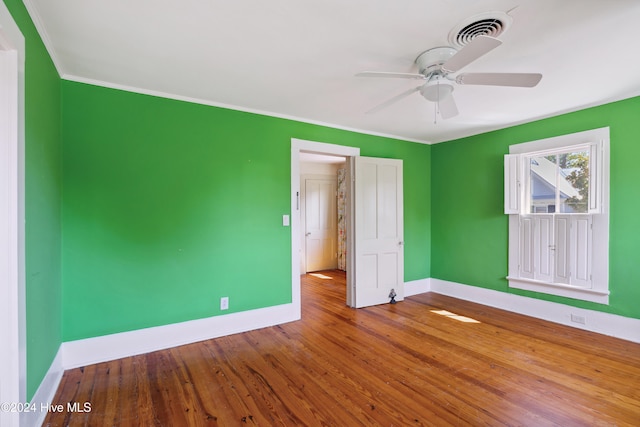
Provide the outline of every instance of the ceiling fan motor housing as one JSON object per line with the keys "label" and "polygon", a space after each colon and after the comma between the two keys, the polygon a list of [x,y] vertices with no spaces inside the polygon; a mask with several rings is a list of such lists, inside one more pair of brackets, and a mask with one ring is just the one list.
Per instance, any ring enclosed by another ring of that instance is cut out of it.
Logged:
{"label": "ceiling fan motor housing", "polygon": [[440,69],[440,66],[443,64],[454,55],[456,54],[457,50],[451,47],[437,47],[428,50],[422,53],[416,58],[415,63],[417,64],[420,74],[426,75]]}

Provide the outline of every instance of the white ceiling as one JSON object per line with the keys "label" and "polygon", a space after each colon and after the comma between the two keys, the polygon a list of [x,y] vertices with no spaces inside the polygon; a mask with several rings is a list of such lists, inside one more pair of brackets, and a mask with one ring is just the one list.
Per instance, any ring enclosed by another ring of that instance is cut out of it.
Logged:
{"label": "white ceiling", "polygon": [[[636,0],[321,0],[109,0],[24,0],[63,78],[261,113],[424,142],[440,142],[624,98],[640,95],[640,59],[637,34],[640,21],[640,1]],[[446,45],[449,32],[463,20],[482,13],[494,11],[506,12],[514,8],[510,27],[498,37],[504,44],[468,66],[463,72],[540,72],[545,76],[537,87],[531,89],[484,86],[456,86],[454,93],[460,115],[434,123],[434,106],[417,93],[373,115],[363,112],[416,85],[415,80],[404,80],[354,77],[360,71],[417,72],[413,60],[426,49]]]}

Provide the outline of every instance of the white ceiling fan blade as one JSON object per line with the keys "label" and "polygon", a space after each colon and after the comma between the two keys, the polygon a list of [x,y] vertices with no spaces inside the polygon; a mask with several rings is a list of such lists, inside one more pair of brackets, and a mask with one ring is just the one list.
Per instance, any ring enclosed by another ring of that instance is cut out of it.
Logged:
{"label": "white ceiling fan blade", "polygon": [[469,85],[485,85],[500,86],[523,87],[533,87],[537,85],[542,78],[542,74],[536,73],[465,73],[456,77],[456,82],[460,84]]}
{"label": "white ceiling fan blade", "polygon": [[421,86],[410,89],[397,95],[369,110],[364,113],[366,114],[372,114],[377,112],[385,108],[406,97],[420,90]]}
{"label": "white ceiling fan blade", "polygon": [[356,77],[374,77],[393,78],[416,79],[425,80],[427,77],[421,74],[409,73],[385,72],[366,71],[355,74]]}
{"label": "white ceiling fan blade", "polygon": [[500,40],[488,36],[480,35],[476,37],[442,65],[442,69],[446,72],[452,73],[457,71],[494,49],[502,44]]}
{"label": "white ceiling fan blade", "polygon": [[443,119],[447,119],[458,115],[458,111],[453,95],[449,95],[439,101],[438,102],[438,107],[441,115]]}

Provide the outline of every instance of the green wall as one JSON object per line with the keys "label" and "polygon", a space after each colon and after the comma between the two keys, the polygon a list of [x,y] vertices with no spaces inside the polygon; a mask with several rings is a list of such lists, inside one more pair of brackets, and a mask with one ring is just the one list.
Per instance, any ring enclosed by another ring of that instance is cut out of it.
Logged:
{"label": "green wall", "polygon": [[[48,370],[61,342],[218,315],[219,296],[230,296],[230,313],[291,302],[291,260],[290,229],[281,226],[281,215],[289,212],[290,138],[297,138],[360,147],[362,155],[404,159],[405,191],[405,281],[433,277],[632,317],[640,319],[640,271],[636,268],[640,245],[637,219],[640,145],[636,142],[640,133],[640,97],[472,137],[430,146],[235,111],[136,94],[61,80],[21,0],[3,0],[26,39],[25,164],[27,335],[27,398],[31,398]],[[611,171],[610,306],[509,289],[507,285],[507,218],[502,212],[502,157],[508,145],[605,126],[611,126]]]}
{"label": "green wall", "polygon": [[[640,271],[637,267],[640,250],[640,224],[637,219],[640,208],[639,190],[640,172],[637,160],[640,156],[640,97],[638,97],[493,132],[432,146],[432,221],[434,225],[432,237],[432,277],[440,279],[543,299],[634,318],[640,318]],[[538,293],[509,289],[507,280],[508,218],[503,212],[503,155],[507,153],[509,145],[597,128],[610,126],[611,150],[610,219],[610,302],[608,306]]]}
{"label": "green wall", "polygon": [[61,332],[61,187],[62,180],[61,165],[61,111],[60,80],[56,70],[22,2],[15,0],[5,0],[4,2],[25,38],[26,61],[25,70],[25,234],[27,353],[27,399],[32,397],[47,371],[62,341]]}
{"label": "green wall", "polygon": [[291,228],[281,226],[282,215],[290,213],[290,139],[295,138],[361,147],[361,155],[404,159],[405,188],[406,280],[430,277],[430,146],[349,132],[303,123],[64,81],[62,85],[64,150],[63,337],[66,341],[219,315],[219,297],[230,297],[230,313],[291,302]]}

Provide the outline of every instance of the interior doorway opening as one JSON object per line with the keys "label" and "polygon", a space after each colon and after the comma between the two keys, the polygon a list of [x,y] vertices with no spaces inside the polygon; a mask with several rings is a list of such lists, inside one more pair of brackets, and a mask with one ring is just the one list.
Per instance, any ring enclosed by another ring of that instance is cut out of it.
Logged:
{"label": "interior doorway opening", "polygon": [[[303,230],[301,218],[301,199],[302,191],[301,156],[328,156],[344,158],[345,166],[349,158],[360,155],[360,149],[356,147],[350,147],[304,140],[291,139],[291,228],[292,266],[292,304],[297,311],[297,315],[301,318],[301,276],[306,270],[303,257]],[[349,263],[350,246],[352,243],[349,238],[352,229],[351,218],[347,214],[346,221],[346,239],[347,267]],[[346,304],[351,305],[349,298],[349,290],[352,285],[352,278],[347,274],[346,283],[347,289]]]}
{"label": "interior doorway opening", "polygon": [[300,152],[300,217],[301,231],[300,235],[301,261],[300,269],[302,273],[315,272],[325,270],[346,270],[346,161],[345,156],[324,155],[305,152]]}
{"label": "interior doorway opening", "polygon": [[396,301],[404,300],[403,186],[402,159],[361,157],[359,148],[291,139],[291,223],[292,255],[292,305],[301,318],[301,305],[300,274],[307,269],[301,267],[303,247],[301,240],[301,168],[300,153],[307,153],[346,157],[346,207],[345,211],[346,259],[346,305],[357,308],[387,303],[395,296]]}

